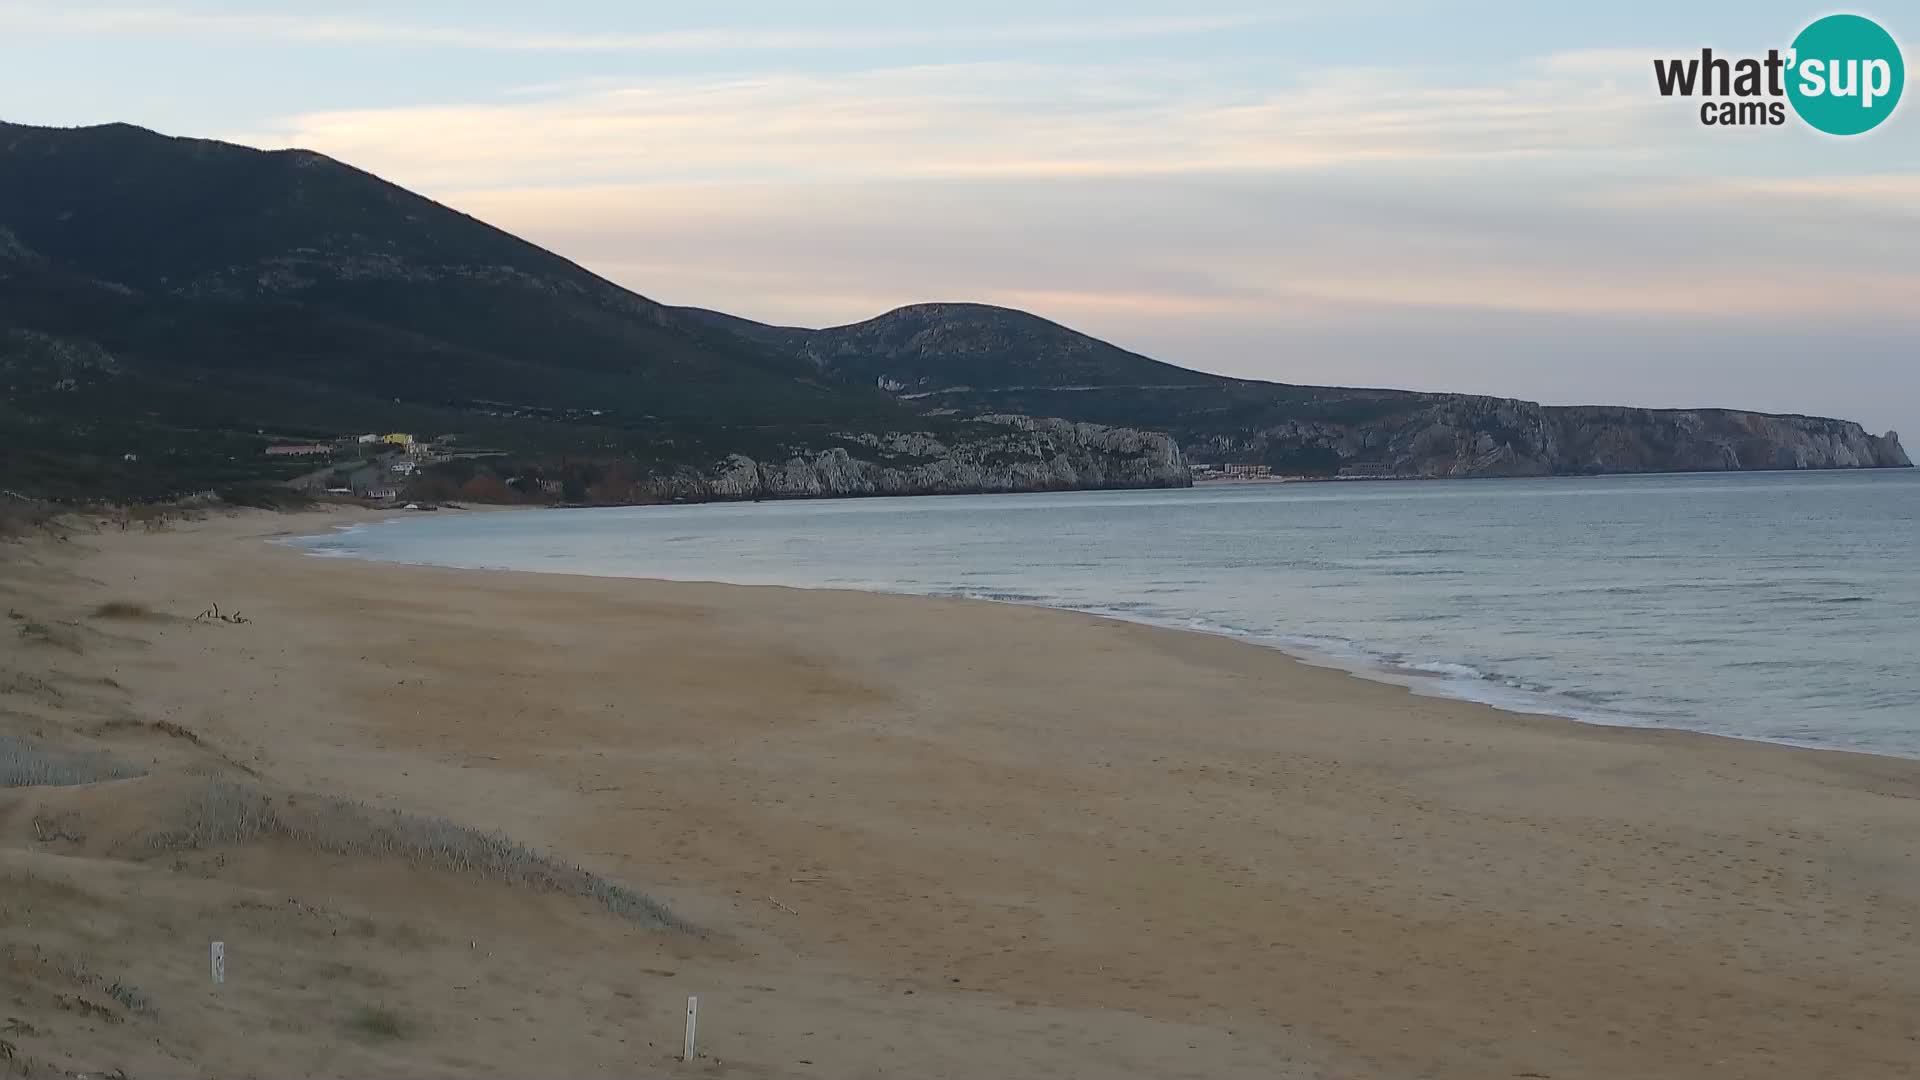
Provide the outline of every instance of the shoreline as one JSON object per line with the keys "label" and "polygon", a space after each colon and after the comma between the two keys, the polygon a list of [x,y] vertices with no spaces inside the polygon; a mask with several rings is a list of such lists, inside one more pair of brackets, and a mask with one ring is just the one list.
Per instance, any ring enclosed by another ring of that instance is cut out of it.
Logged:
{"label": "shoreline", "polygon": [[1478,481],[1595,479],[1599,480],[1654,476],[1680,477],[1685,476],[1733,476],[1737,475],[1867,473],[1920,468],[1916,463],[1902,465],[1839,466],[1815,468],[1750,468],[1715,470],[1646,470],[1622,472],[1563,473],[1499,475],[1495,474],[1459,476],[1411,475],[1295,475],[1260,477],[1196,477],[1191,486],[1224,486],[1242,484],[1370,482],[1379,481]]}
{"label": "shoreline", "polygon": [[[11,690],[0,731],[141,762],[149,777],[74,788],[0,789],[0,905],[32,903],[31,918],[0,919],[0,955],[58,958],[15,996],[35,1036],[10,1035],[24,1058],[76,1071],[259,1072],[296,1057],[324,1075],[673,1071],[686,996],[699,995],[704,1044],[730,1075],[1401,1077],[1895,1075],[1912,1059],[1920,979],[1920,762],[1666,730],[1610,728],[1415,694],[1247,642],[1056,609],[894,594],[457,569],[320,557],[268,541],[329,520],[246,514],[10,550],[0,563],[5,602],[58,639],[0,641],[0,677]],[[258,843],[151,861],[121,823],[166,818],[165,794],[210,773],[238,775],[281,799],[312,791],[494,832],[658,899],[702,936],[623,926],[593,904],[362,857]],[[58,1003],[78,960],[158,1001],[159,1021],[133,1014],[105,1027]],[[354,1034],[354,1009],[369,1001],[397,1014],[407,1035],[371,1042]],[[209,991],[202,937],[228,941],[237,995]],[[211,600],[248,616],[245,627],[193,620]]]}
{"label": "shoreline", "polygon": [[[311,557],[482,573],[519,573],[586,579],[706,585],[739,588],[783,588],[809,592],[965,601],[1057,611],[1178,633],[1200,634],[1269,650],[1305,665],[1342,672],[1361,682],[1402,688],[1417,696],[1481,706],[1509,714],[1626,731],[1678,732],[1746,743],[1904,761],[1920,761],[1920,751],[1905,752],[1824,745],[1806,741],[1713,731],[1597,709],[1555,708],[1548,691],[1506,686],[1511,693],[1502,701],[1495,691],[1480,695],[1469,692],[1483,684],[1493,687],[1504,685],[1479,671],[1464,677],[1461,692],[1449,692],[1448,673],[1398,665],[1382,658],[1364,641],[1345,641],[1355,655],[1342,656],[1338,651],[1228,627],[1214,628],[1181,624],[1182,616],[1153,617],[1103,609],[965,593],[912,592],[894,589],[735,581],[722,578],[683,578],[455,564],[388,559],[357,553],[328,553],[302,549],[302,542],[370,526],[412,520],[408,515],[391,513],[322,534],[287,533],[269,542]],[[482,512],[518,511],[623,510],[628,507],[569,507],[495,506]],[[1459,667],[1453,661],[1437,660],[1429,663]],[[1280,483],[1276,480],[1245,483]]]}

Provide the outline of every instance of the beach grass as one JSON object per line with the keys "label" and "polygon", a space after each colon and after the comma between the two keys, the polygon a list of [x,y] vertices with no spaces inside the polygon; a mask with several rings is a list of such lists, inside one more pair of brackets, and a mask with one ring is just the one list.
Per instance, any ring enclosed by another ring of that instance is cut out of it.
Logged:
{"label": "beach grass", "polygon": [[354,1010],[344,1026],[351,1033],[371,1040],[388,1041],[404,1038],[411,1032],[411,1025],[398,1013],[385,1005],[362,1005]]}
{"label": "beach grass", "polygon": [[0,788],[39,786],[73,786],[143,776],[147,771],[136,765],[120,761],[105,753],[63,750],[18,737],[0,734]]}
{"label": "beach grass", "polygon": [[500,834],[467,827],[444,818],[409,814],[335,796],[304,794],[275,798],[247,784],[216,778],[197,791],[178,823],[147,834],[146,843],[154,851],[203,850],[267,840],[282,840],[312,850],[339,855],[398,859],[414,866],[447,871],[549,892],[591,899],[622,918],[658,929],[693,930],[653,898],[584,869],[535,851]]}
{"label": "beach grass", "polygon": [[110,601],[99,605],[92,611],[92,617],[102,619],[142,619],[151,617],[153,613],[146,605],[125,601]]}

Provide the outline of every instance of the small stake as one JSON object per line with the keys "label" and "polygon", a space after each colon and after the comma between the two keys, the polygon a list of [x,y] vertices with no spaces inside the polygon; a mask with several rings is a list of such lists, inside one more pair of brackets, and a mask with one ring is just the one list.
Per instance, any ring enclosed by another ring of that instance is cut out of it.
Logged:
{"label": "small stake", "polygon": [[687,1000],[687,1014],[683,1054],[682,1061],[691,1062],[695,1056],[695,1048],[697,1013],[697,996],[689,996]]}
{"label": "small stake", "polygon": [[210,944],[210,971],[213,984],[220,985],[224,983],[226,962],[224,942],[215,941]]}

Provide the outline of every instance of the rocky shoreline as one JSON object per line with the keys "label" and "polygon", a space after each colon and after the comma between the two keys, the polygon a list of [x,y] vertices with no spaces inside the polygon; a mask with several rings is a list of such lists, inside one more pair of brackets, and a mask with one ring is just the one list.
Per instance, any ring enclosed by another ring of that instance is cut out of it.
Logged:
{"label": "rocky shoreline", "polygon": [[1187,487],[1193,479],[1179,444],[1166,434],[1025,416],[997,415],[977,419],[1000,430],[974,440],[944,440],[923,432],[846,435],[844,445],[764,461],[732,453],[708,473],[688,467],[637,482],[633,501],[997,493],[1115,488]]}

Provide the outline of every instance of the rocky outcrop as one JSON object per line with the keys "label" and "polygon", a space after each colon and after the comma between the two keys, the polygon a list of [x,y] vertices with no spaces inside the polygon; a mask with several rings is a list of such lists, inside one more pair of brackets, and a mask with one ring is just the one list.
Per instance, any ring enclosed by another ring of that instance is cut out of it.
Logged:
{"label": "rocky outcrop", "polygon": [[737,453],[706,470],[683,468],[637,481],[631,501],[979,493],[1109,488],[1180,487],[1191,484],[1190,473],[1179,445],[1164,434],[1042,418],[996,415],[979,417],[958,436],[941,437],[921,432],[838,435],[839,446],[791,453],[783,459],[760,461]]}
{"label": "rocky outcrop", "polygon": [[1721,410],[1661,411],[1598,407],[1545,409],[1555,428],[1552,459],[1558,472],[1688,471],[1818,469],[1908,467],[1912,464],[1894,432],[1875,437],[1853,422],[1803,416],[1785,416]]}
{"label": "rocky outcrop", "polygon": [[1406,395],[1383,399],[1368,414],[1351,419],[1287,421],[1246,433],[1185,432],[1189,454],[1197,461],[1265,461],[1287,471],[1349,476],[1418,477],[1528,476],[1647,472],[1910,467],[1911,463],[1894,432],[1875,437],[1853,422],[1813,417],[1716,410],[1655,410],[1601,406],[1551,407],[1520,400],[1458,395]]}

